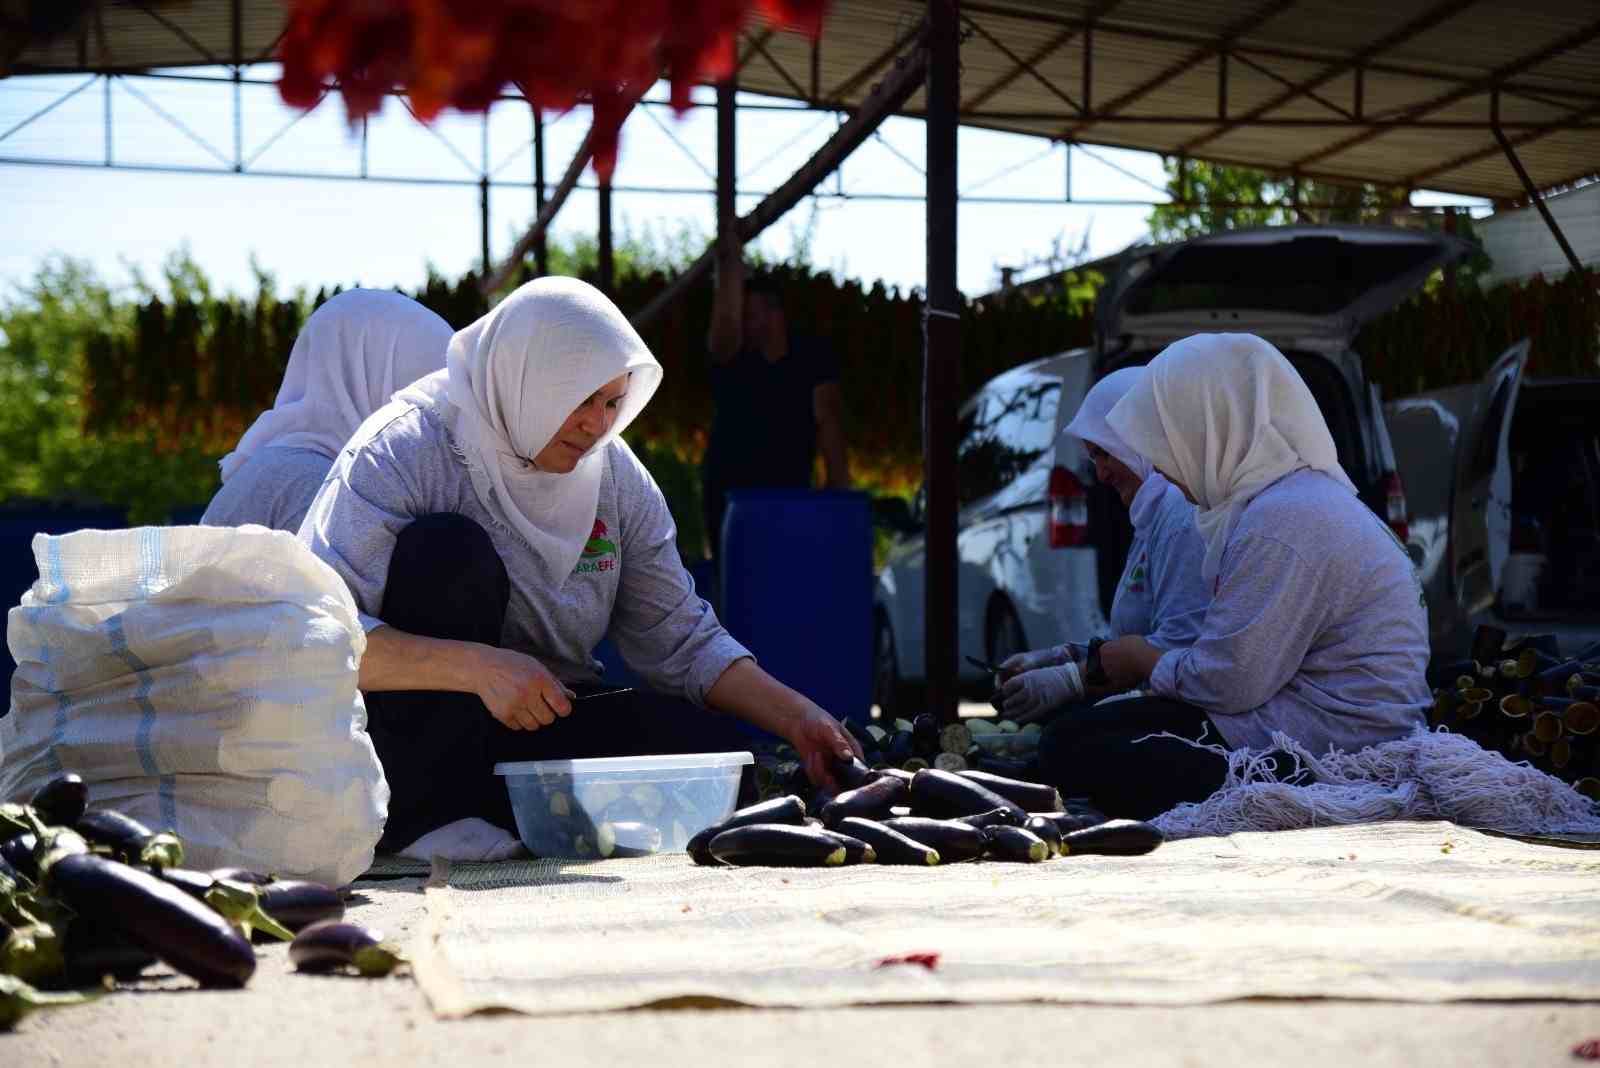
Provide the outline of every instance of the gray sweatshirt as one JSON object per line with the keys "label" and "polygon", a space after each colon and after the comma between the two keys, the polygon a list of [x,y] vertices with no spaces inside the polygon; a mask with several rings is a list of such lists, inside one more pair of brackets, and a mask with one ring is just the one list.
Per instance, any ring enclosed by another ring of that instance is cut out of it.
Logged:
{"label": "gray sweatshirt", "polygon": [[1429,651],[1425,602],[1413,564],[1393,534],[1358,498],[1321,473],[1303,468],[1268,486],[1246,506],[1224,552],[1214,597],[1194,646],[1162,655],[1149,681],[1154,692],[1205,708],[1230,747],[1270,748],[1272,731],[1281,731],[1319,755],[1331,747],[1348,752],[1403,737],[1422,724],[1431,696],[1424,677]]}
{"label": "gray sweatshirt", "polygon": [[202,526],[237,526],[256,524],[292,533],[298,530],[332,463],[330,458],[315,450],[298,447],[267,446],[249,457],[222,486],[207,507],[201,519]]}
{"label": "gray sweatshirt", "polygon": [[1112,636],[1139,635],[1161,650],[1186,647],[1196,640],[1212,594],[1201,573],[1206,548],[1194,523],[1195,508],[1172,483],[1156,472],[1143,482],[1128,508],[1134,533],[1125,567],[1114,598],[1109,621]]}
{"label": "gray sweatshirt", "polygon": [[751,654],[722,628],[709,605],[697,595],[677,553],[675,525],[660,489],[627,445],[618,439],[607,446],[597,511],[596,536],[571,574],[555,575],[516,533],[497,523],[479,501],[444,424],[431,412],[397,400],[367,419],[338,457],[299,531],[299,538],[346,580],[369,631],[376,626],[397,535],[415,518],[432,513],[455,513],[474,520],[487,532],[506,568],[511,588],[501,645],[534,656],[566,683],[599,681],[604,667],[591,653],[608,634],[628,665],[657,691],[703,704],[708,690],[731,664]]}

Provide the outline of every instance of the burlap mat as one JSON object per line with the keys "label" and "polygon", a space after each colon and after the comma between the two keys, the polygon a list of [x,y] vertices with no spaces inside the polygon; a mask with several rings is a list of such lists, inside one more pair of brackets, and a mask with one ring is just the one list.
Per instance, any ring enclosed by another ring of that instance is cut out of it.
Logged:
{"label": "burlap mat", "polygon": [[[988,863],[925,869],[871,866],[826,870],[697,868],[682,855],[588,863],[529,861],[452,867],[439,861],[426,891],[429,916],[411,950],[419,982],[437,1014],[450,1018],[488,1009],[561,1014],[656,1005],[836,1006],[859,1003],[1045,1001],[1148,1004],[1193,1004],[1251,997],[1399,1000],[1600,999],[1600,862],[1586,852],[1545,848],[1439,823],[1394,823],[1179,841],[1143,858],[1070,857],[1034,866]],[[919,951],[940,953],[937,969],[880,960]]]}

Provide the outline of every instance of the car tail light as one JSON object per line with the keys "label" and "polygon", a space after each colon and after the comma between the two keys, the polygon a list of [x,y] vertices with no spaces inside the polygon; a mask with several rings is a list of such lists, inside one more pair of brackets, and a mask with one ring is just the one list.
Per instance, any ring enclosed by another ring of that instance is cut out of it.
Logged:
{"label": "car tail light", "polygon": [[1397,472],[1388,472],[1382,480],[1383,495],[1385,502],[1385,520],[1402,544],[1406,542],[1409,533],[1408,508],[1403,482]]}
{"label": "car tail light", "polygon": [[1080,546],[1087,542],[1088,530],[1088,502],[1084,485],[1073,472],[1061,465],[1051,469],[1049,484],[1049,543],[1052,548]]}

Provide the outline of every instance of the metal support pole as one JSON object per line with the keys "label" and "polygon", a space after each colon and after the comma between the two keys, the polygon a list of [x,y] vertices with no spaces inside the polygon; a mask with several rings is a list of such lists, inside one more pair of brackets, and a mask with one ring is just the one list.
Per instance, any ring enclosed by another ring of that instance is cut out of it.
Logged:
{"label": "metal support pole", "polygon": [[1221,51],[1218,56],[1218,119],[1226,123],[1228,111],[1228,90],[1229,58],[1227,51]]}
{"label": "metal support pole", "polygon": [[481,124],[480,183],[480,251],[483,276],[487,277],[494,268],[490,253],[490,211],[489,112],[485,111]]}
{"label": "metal support pole", "polygon": [[106,74],[104,81],[103,109],[104,129],[104,166],[109,167],[114,165],[113,135],[112,79],[114,75]]}
{"label": "metal support pole", "polygon": [[[533,137],[535,214],[536,218],[543,213],[546,197],[544,143],[544,129],[541,109],[535,103],[532,107],[533,113]],[[549,273],[547,238],[542,230],[534,243],[533,252],[537,272],[541,277]]]}
{"label": "metal support pole", "polygon": [[716,87],[717,150],[716,165],[716,237],[718,266],[717,283],[719,288],[727,282],[729,272],[738,266],[742,256],[742,242],[739,237],[736,195],[737,173],[736,138],[737,114],[737,83],[731,78]]}
{"label": "metal support pole", "polygon": [[1548,208],[1524,166],[1517,155],[1513,146],[1497,123],[1493,131],[1496,139],[1518,177],[1531,203],[1540,214],[1570,264],[1573,271],[1581,274],[1584,268],[1561,228]]}
{"label": "metal support pole", "polygon": [[242,0],[231,0],[231,52],[233,97],[234,171],[243,171],[242,138],[242,86],[243,64],[242,35]]}
{"label": "metal support pole", "polygon": [[926,509],[925,651],[929,710],[943,720],[952,721],[957,717],[957,600],[956,535],[957,492],[955,465],[960,347],[960,297],[956,285],[958,217],[957,154],[959,91],[959,0],[928,0],[927,144],[925,353],[923,427]]}
{"label": "metal support pole", "polygon": [[599,287],[609,298],[614,292],[614,266],[612,236],[612,185],[610,177],[600,180],[598,187],[599,219],[598,246],[598,279]]}
{"label": "metal support pole", "polygon": [[1070,203],[1072,199],[1072,142],[1068,140],[1065,144],[1065,201]]}

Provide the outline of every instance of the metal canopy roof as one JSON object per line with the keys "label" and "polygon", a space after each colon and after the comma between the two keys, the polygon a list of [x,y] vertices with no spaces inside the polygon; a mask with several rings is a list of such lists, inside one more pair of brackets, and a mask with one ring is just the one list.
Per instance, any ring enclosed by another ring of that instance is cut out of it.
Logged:
{"label": "metal canopy roof", "polygon": [[[1590,0],[1209,0],[971,0],[962,4],[962,123],[1068,141],[1142,149],[1325,179],[1439,189],[1507,201],[1525,197],[1525,190],[1495,135],[1495,119],[1539,189],[1559,187],[1600,172],[1600,4]],[[149,6],[136,0],[105,6],[98,31],[23,52],[14,59],[13,73],[112,71],[270,60],[284,20],[281,0],[198,0]],[[740,88],[823,106],[851,108],[863,99],[917,32],[927,7],[923,0],[835,0],[820,42],[757,27],[742,41]],[[903,113],[922,113],[920,91]]]}

